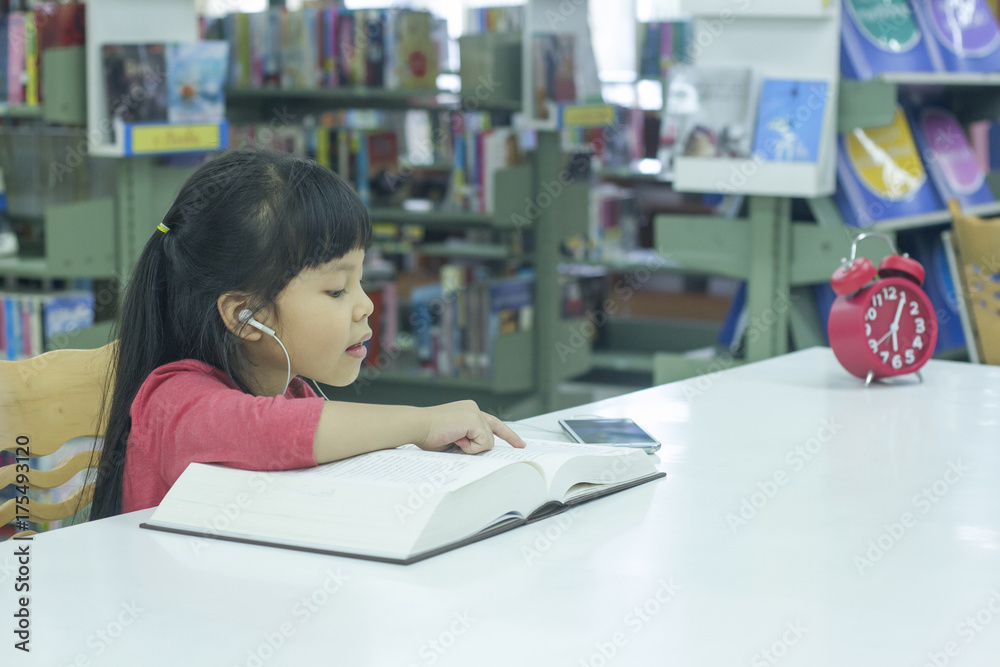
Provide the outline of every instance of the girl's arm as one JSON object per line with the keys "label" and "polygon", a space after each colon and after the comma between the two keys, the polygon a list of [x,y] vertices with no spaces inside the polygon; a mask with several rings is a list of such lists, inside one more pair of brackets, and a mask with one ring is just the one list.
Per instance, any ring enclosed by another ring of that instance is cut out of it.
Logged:
{"label": "girl's arm", "polygon": [[493,448],[494,434],[516,447],[524,447],[526,443],[505,424],[495,417],[481,411],[474,401],[469,400],[422,408],[409,406],[365,404],[330,401],[324,404],[314,438],[313,450],[317,464],[333,461],[372,451],[413,443],[424,449],[441,451],[454,443],[467,453],[474,454]]}

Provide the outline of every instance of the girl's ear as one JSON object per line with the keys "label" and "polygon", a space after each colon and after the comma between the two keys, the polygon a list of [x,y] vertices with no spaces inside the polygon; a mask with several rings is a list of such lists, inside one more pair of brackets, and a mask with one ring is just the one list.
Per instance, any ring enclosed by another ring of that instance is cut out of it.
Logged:
{"label": "girl's ear", "polygon": [[248,307],[249,300],[246,294],[234,292],[226,292],[217,299],[217,308],[224,323],[228,330],[242,339],[249,341],[259,341],[264,334],[256,328],[245,324],[239,321],[239,313]]}

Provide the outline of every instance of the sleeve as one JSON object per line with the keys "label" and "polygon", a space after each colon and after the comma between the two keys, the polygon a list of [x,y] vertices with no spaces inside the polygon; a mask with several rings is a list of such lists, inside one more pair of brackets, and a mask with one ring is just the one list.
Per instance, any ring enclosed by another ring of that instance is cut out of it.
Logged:
{"label": "sleeve", "polygon": [[162,367],[152,373],[141,388],[132,405],[132,429],[150,461],[158,470],[168,485],[172,485],[190,462],[216,463],[249,470],[281,470],[315,466],[313,442],[324,401],[317,397],[290,398],[285,396],[264,397],[247,394],[208,373],[187,369]]}

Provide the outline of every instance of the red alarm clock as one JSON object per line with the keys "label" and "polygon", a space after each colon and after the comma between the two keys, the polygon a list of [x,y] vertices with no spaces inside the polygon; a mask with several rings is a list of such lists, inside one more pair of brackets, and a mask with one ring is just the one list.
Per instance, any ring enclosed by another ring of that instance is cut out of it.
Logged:
{"label": "red alarm clock", "polygon": [[[866,386],[874,379],[916,373],[932,356],[937,340],[938,329],[934,308],[921,287],[926,273],[920,263],[904,254],[899,256],[891,239],[884,234],[864,233],[855,238],[851,250],[851,258],[834,272],[831,283],[837,297],[829,314],[828,333],[830,346],[839,362],[849,373],[866,380]],[[855,257],[858,241],[869,237],[881,237],[888,243],[893,253],[882,260],[877,270],[870,259]]]}

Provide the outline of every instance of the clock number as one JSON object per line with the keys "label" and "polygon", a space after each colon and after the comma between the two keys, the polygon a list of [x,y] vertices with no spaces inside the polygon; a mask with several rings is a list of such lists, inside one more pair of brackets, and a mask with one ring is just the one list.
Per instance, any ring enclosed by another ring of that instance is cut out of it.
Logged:
{"label": "clock number", "polygon": [[905,352],[905,362],[908,364],[913,364],[915,360],[915,355],[913,349],[907,349]]}
{"label": "clock number", "polygon": [[874,321],[877,317],[877,312],[874,308],[870,307],[866,314],[866,320]]}
{"label": "clock number", "polygon": [[872,299],[872,306],[877,307],[881,307],[883,304],[883,294],[875,294]]}
{"label": "clock number", "polygon": [[919,307],[917,301],[910,301],[910,316],[917,316],[919,313]]}
{"label": "clock number", "polygon": [[883,363],[888,363],[889,359],[889,352],[887,351],[882,351],[878,354],[880,354]]}
{"label": "clock number", "polygon": [[878,352],[878,346],[877,342],[873,339],[868,339],[868,343],[871,348],[873,352]]}
{"label": "clock number", "polygon": [[923,349],[924,346],[922,340],[921,336],[917,335],[913,340],[912,347],[918,349]]}
{"label": "clock number", "polygon": [[897,294],[895,286],[886,286],[881,290],[887,301],[893,301],[897,300]]}
{"label": "clock number", "polygon": [[921,334],[925,332],[926,328],[925,323],[925,319],[918,317],[915,319],[916,333]]}
{"label": "clock number", "polygon": [[866,337],[867,337],[871,336],[872,330],[872,329],[870,324],[866,322],[865,325],[865,333]]}
{"label": "clock number", "polygon": [[894,369],[898,369],[902,367],[902,360],[899,354],[895,354],[892,358],[891,364]]}

